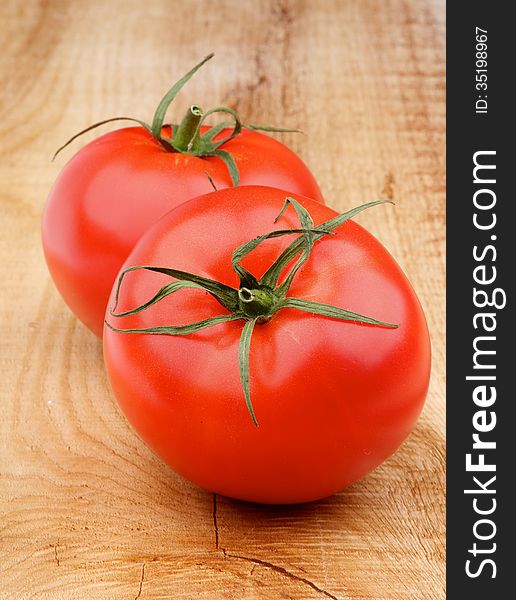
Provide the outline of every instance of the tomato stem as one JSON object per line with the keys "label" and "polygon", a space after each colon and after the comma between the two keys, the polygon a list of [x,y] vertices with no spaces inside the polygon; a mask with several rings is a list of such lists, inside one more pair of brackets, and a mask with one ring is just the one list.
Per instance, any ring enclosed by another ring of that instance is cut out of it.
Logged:
{"label": "tomato stem", "polygon": [[249,318],[259,318],[260,323],[268,320],[274,311],[275,297],[273,290],[265,286],[260,286],[255,289],[250,289],[244,286],[238,290],[239,306],[241,311]]}
{"label": "tomato stem", "polygon": [[179,126],[173,140],[176,148],[184,152],[189,152],[195,149],[196,143],[199,138],[200,125],[203,115],[201,108],[197,105],[191,105],[188,109]]}

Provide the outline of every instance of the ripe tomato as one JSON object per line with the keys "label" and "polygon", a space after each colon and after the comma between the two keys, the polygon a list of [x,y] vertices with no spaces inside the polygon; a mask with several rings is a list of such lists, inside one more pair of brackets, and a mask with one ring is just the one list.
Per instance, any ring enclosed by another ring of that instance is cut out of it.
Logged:
{"label": "ripe tomato", "polygon": [[[233,185],[227,167],[219,157],[203,157],[168,152],[154,140],[146,130],[140,127],[130,127],[109,133],[86,145],[71,159],[61,172],[48,198],[43,218],[42,237],[46,260],[55,284],[72,311],[97,335],[101,336],[107,300],[117,273],[138,239],[150,226],[169,210],[190,199],[213,190],[208,174],[219,189]],[[240,184],[269,185],[322,200],[321,193],[311,173],[298,156],[279,141],[256,131],[244,130],[222,147],[232,154],[240,173]],[[216,137],[224,138],[229,134],[226,129]]]}
{"label": "ripe tomato", "polygon": [[[212,58],[210,54],[173,85],[158,105],[151,126],[134,118],[141,126],[118,130],[103,136],[82,148],[64,167],[49,195],[43,217],[42,236],[45,255],[49,269],[58,289],[71,309],[93,332],[101,337],[106,304],[117,272],[140,236],[157,220],[171,209],[192,198],[213,190],[213,185],[219,189],[238,184],[270,185],[323,201],[317,183],[301,159],[283,144],[255,130],[288,131],[280,128],[243,125],[235,111],[222,106],[203,112],[199,106],[192,105],[179,125],[163,126],[166,111],[177,94],[202,65]],[[212,127],[203,126],[204,120],[215,113],[222,114],[226,120]],[[86,131],[104,123],[127,119],[121,116],[90,126]]]}
{"label": "ripe tomato", "polygon": [[[104,357],[112,388],[128,419],[151,448],[179,473],[208,490],[235,498],[266,503],[290,503],[310,501],[336,492],[365,475],[395,451],[411,430],[423,406],[429,382],[430,350],[428,331],[419,301],[399,266],[379,242],[358,224],[348,221],[314,243],[310,257],[293,280],[287,296],[328,304],[398,325],[396,329],[334,319],[289,308],[280,309],[268,321],[255,324],[249,351],[250,394],[258,425],[254,425],[245,402],[239,371],[239,352],[244,320],[228,321],[186,336],[121,333],[106,326],[104,334]],[[238,290],[240,282],[231,264],[231,252],[243,243],[269,231],[300,227],[294,211],[289,209],[274,223],[287,195],[282,190],[253,186],[226,189],[199,197],[170,212],[144,235],[123,266],[150,265],[174,268],[215,280]],[[186,288],[137,313],[116,318],[108,311],[106,318],[109,325],[126,330],[186,324],[229,312],[209,293]],[[127,273],[120,289],[117,311],[128,311],[150,299],[160,288],[174,280],[162,273],[139,270]],[[241,262],[258,279],[292,241],[292,235],[265,240]],[[293,194],[318,225],[337,215],[332,209],[312,200]],[[115,289],[109,302],[115,305]]]}

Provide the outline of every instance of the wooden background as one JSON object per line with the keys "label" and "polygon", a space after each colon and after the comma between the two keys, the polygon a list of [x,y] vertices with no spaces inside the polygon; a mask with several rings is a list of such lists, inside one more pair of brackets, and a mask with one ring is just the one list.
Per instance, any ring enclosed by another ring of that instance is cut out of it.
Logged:
{"label": "wooden background", "polygon": [[[1,68],[1,275],[0,564],[0,599],[267,599],[438,600],[444,597],[444,0],[255,1],[179,0],[0,0],[2,41]],[[394,199],[396,208],[362,214],[358,220],[379,237],[406,270],[426,310],[433,343],[433,373],[429,400],[414,432],[394,456],[368,477],[340,494],[310,505],[278,508],[246,504],[211,495],[177,476],[156,459],[129,427],[111,395],[103,368],[100,342],[72,317],[56,292],[46,270],[39,242],[40,219],[45,198],[57,173],[81,142],[50,163],[54,150],[73,133],[97,120],[121,114],[149,119],[161,95],[175,79],[212,50],[217,55],[184,89],[173,112],[177,119],[192,101],[209,107],[223,102],[238,109],[245,120],[304,128],[306,135],[284,134],[282,140],[300,153],[316,174],[328,203],[341,210],[382,196]]]}

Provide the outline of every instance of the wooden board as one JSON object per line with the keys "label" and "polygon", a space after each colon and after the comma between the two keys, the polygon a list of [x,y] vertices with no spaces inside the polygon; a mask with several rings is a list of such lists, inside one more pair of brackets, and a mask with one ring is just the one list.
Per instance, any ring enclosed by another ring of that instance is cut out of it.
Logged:
{"label": "wooden board", "polygon": [[[0,241],[2,339],[0,349],[2,419],[0,423],[0,599],[150,599],[167,598],[411,600],[444,598],[444,274],[444,0],[255,1],[107,0],[2,0],[0,6],[3,47],[0,57],[2,117],[0,179],[2,237]],[[358,218],[398,259],[418,292],[427,315],[433,343],[433,373],[428,402],[414,432],[394,456],[365,479],[340,494],[311,505],[279,508],[254,506],[211,495],[177,476],[156,459],[130,428],[111,395],[103,368],[100,342],[73,318],[56,292],[46,270],[38,237],[44,200],[57,173],[80,142],[52,163],[52,152],[73,133],[98,120],[123,113],[149,119],[159,97],[178,76],[211,50],[217,55],[178,98],[174,113],[177,118],[193,100],[207,107],[225,103],[237,108],[246,121],[300,126],[307,135],[284,134],[281,139],[301,154],[317,176],[328,203],[341,210],[386,195],[397,203],[393,210],[369,211]]]}

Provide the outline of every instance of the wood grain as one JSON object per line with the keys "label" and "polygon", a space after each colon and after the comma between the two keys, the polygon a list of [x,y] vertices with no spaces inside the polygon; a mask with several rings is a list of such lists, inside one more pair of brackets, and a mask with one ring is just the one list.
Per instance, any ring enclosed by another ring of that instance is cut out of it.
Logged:
{"label": "wood grain", "polygon": [[[252,1],[108,0],[2,0],[0,7],[3,41],[1,106],[1,298],[2,340],[0,351],[2,418],[0,422],[0,599],[270,599],[411,600],[444,598],[444,8],[443,0]],[[302,127],[307,135],[282,137],[312,168],[329,203],[339,210],[383,196],[394,199],[396,208],[364,213],[358,219],[386,245],[410,277],[427,314],[433,345],[433,376],[427,404],[415,431],[392,458],[361,482],[326,500],[300,507],[260,507],[213,496],[182,479],[157,460],[132,431],[112,398],[103,368],[100,343],[68,312],[49,279],[40,250],[39,229],[44,198],[66,157],[49,162],[54,150],[71,134],[97,120],[122,113],[147,119],[169,83],[211,50],[217,54],[177,100],[176,117],[194,100],[207,106],[225,103],[237,108],[247,121]]]}

